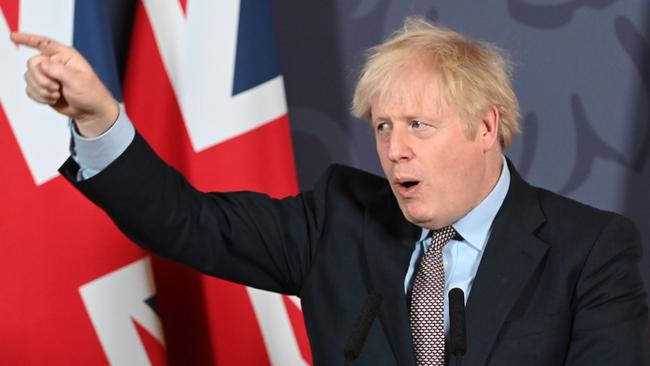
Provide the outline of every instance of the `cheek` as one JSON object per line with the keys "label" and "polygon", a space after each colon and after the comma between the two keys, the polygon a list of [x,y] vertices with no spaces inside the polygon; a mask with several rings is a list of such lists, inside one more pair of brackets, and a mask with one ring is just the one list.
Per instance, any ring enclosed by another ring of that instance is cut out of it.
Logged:
{"label": "cheek", "polygon": [[473,147],[468,147],[468,149],[463,149],[456,154],[458,154],[454,160],[453,164],[453,168],[449,167],[450,173],[449,179],[447,183],[450,187],[448,189],[454,192],[455,196],[464,198],[473,197],[474,192],[481,182],[484,172],[483,158],[482,154]]}
{"label": "cheek", "polygon": [[451,146],[436,157],[430,157],[431,164],[429,164],[429,173],[430,180],[434,185],[434,190],[445,196],[454,196],[467,190],[468,184],[474,180],[473,178],[478,172],[479,166],[477,157],[474,151],[469,151],[458,146]]}

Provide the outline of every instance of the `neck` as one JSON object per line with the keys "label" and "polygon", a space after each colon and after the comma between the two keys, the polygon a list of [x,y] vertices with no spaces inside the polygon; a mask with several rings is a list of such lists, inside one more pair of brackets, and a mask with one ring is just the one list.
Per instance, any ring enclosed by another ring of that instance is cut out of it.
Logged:
{"label": "neck", "polygon": [[503,156],[501,151],[491,151],[486,158],[485,181],[484,189],[482,190],[480,195],[475,203],[474,207],[478,206],[490,193],[496,185],[501,175],[503,167],[504,161]]}

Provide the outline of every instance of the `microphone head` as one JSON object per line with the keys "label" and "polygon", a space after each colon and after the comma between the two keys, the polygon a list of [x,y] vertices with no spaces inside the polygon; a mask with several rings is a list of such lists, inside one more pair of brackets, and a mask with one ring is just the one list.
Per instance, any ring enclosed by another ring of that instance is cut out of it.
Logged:
{"label": "microphone head", "polygon": [[465,354],[467,346],[466,337],[465,311],[464,300],[464,294],[462,290],[458,288],[454,288],[448,293],[449,301],[449,318],[450,322],[449,333],[449,344],[451,353],[456,356],[461,356]]}

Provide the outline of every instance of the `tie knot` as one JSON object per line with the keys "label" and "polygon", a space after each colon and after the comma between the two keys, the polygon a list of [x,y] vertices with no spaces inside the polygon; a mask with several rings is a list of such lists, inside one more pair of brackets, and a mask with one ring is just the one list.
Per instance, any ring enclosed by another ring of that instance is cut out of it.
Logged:
{"label": "tie knot", "polygon": [[456,230],[450,225],[445,227],[444,227],[437,230],[433,230],[431,233],[432,240],[431,247],[435,248],[436,250],[440,250],[446,243],[457,235]]}

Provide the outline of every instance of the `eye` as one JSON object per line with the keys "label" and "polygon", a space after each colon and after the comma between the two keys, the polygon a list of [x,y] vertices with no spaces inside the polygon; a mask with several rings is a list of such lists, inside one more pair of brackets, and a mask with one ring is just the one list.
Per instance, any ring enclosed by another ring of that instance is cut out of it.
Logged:
{"label": "eye", "polygon": [[389,129],[390,126],[389,123],[385,122],[379,122],[376,126],[377,133],[378,132],[383,132]]}
{"label": "eye", "polygon": [[425,124],[417,120],[412,120],[410,123],[411,127],[415,129],[420,129],[426,126],[425,125]]}

